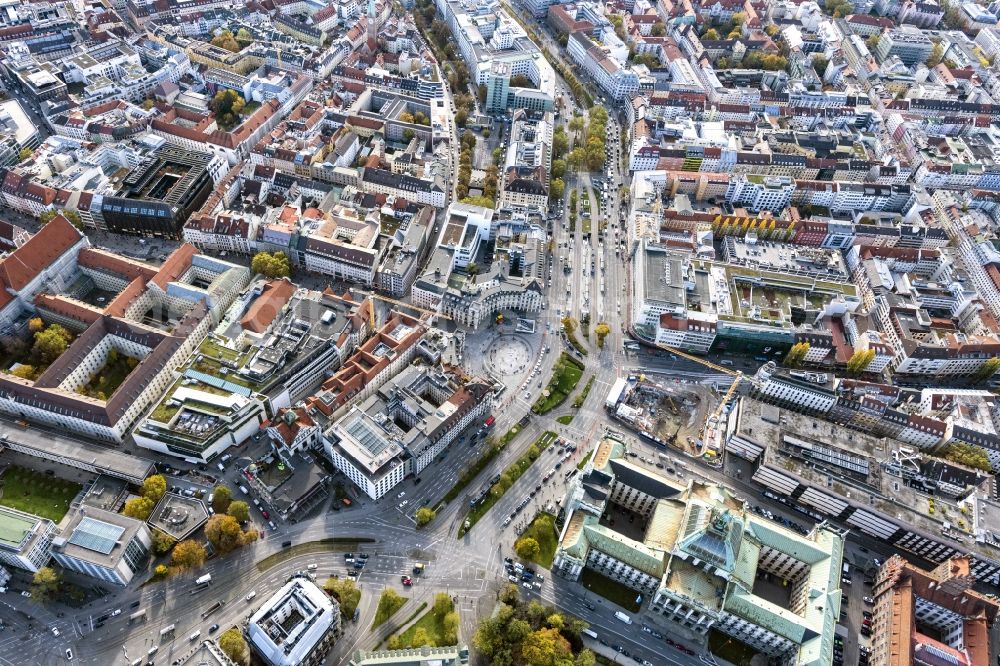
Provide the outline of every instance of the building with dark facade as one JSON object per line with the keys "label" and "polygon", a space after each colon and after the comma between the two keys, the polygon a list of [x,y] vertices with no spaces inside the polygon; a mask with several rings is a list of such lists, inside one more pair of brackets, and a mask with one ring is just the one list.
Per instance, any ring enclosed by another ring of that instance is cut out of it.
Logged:
{"label": "building with dark facade", "polygon": [[199,209],[215,187],[208,167],[212,159],[210,154],[194,152],[168,145],[142,162],[127,175],[115,195],[102,197],[100,213],[108,232],[153,236],[178,237],[183,224],[192,213]]}

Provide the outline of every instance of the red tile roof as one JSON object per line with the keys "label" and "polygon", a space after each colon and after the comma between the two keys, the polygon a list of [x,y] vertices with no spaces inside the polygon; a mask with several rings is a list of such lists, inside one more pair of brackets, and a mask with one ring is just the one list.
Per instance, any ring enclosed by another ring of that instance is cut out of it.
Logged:
{"label": "red tile roof", "polygon": [[271,280],[265,287],[260,296],[256,298],[240,321],[241,326],[245,329],[259,334],[264,332],[276,317],[295,292],[296,288],[288,279]]}
{"label": "red tile roof", "polygon": [[4,286],[14,291],[18,291],[24,288],[43,270],[81,239],[81,234],[63,215],[56,215],[52,220],[23,245],[0,262],[0,279]]}
{"label": "red tile roof", "polygon": [[151,280],[165,291],[168,283],[176,280],[186,272],[190,267],[193,256],[199,253],[197,249],[189,243],[185,243],[172,253],[163,264],[158,272]]}

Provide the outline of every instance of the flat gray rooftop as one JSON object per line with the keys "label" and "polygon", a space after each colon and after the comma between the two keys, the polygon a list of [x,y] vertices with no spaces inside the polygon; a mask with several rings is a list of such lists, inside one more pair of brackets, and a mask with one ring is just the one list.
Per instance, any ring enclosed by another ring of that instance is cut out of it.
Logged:
{"label": "flat gray rooftop", "polygon": [[102,473],[134,483],[139,483],[155,470],[153,461],[137,456],[129,455],[111,448],[31,428],[17,429],[4,425],[0,425],[0,447],[7,448],[36,457],[55,461],[81,469]]}

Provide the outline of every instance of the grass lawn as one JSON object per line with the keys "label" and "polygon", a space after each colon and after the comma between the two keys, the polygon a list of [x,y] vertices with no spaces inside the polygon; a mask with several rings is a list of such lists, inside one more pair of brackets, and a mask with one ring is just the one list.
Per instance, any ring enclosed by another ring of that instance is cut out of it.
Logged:
{"label": "grass lawn", "polygon": [[[542,395],[532,406],[532,411],[537,414],[545,414],[564,402],[576,387],[583,374],[583,368],[571,356],[563,352],[554,367],[552,376]],[[546,390],[549,395],[544,395]]]}
{"label": "grass lawn", "polygon": [[579,580],[590,592],[594,593],[631,612],[636,612],[640,610],[640,605],[636,603],[636,599],[640,593],[598,573],[588,568],[584,568]]}
{"label": "grass lawn", "polygon": [[556,418],[557,422],[564,425],[567,425],[571,423],[575,415],[573,414],[564,415]]}
{"label": "grass lawn", "polygon": [[382,593],[379,600],[373,624],[373,628],[378,626],[385,622],[406,603],[407,598],[400,595],[390,588],[386,588]]}
{"label": "grass lawn", "polygon": [[89,382],[81,388],[81,392],[91,397],[104,400],[110,397],[122,383],[128,375],[138,364],[138,360],[116,352],[113,356],[109,355],[109,359],[103,368],[92,376]]}
{"label": "grass lawn", "polygon": [[4,473],[0,482],[2,489],[0,504],[35,515],[46,518],[58,523],[67,512],[71,501],[83,487],[78,484],[24,468],[13,466]]}
{"label": "grass lawn", "polygon": [[167,403],[171,401],[170,397],[163,400],[150,414],[150,418],[161,423],[168,423],[180,409],[180,404],[168,405]]}
{"label": "grass lawn", "polygon": [[499,494],[492,492],[488,494],[486,500],[472,508],[466,516],[470,526],[466,529],[463,523],[458,532],[458,538],[463,537],[492,507],[503,495],[520,477],[549,445],[557,439],[557,433],[548,430],[502,474],[510,483]]}
{"label": "grass lawn", "polygon": [[540,549],[539,555],[531,560],[547,569],[551,567],[557,545],[558,533],[555,527],[555,516],[549,513],[542,512],[535,517],[520,538],[531,537],[539,543]]}
{"label": "grass lawn", "polygon": [[592,450],[586,454],[577,465],[578,470],[582,470],[586,466],[593,454],[593,450]]}
{"label": "grass lawn", "polygon": [[584,388],[573,400],[572,407],[577,408],[581,407],[589,394],[595,379],[596,375],[591,375]]}
{"label": "grass lawn", "polygon": [[720,632],[714,630],[710,630],[709,635],[709,649],[713,655],[717,655],[736,666],[749,666],[753,657],[758,653],[747,645]]}
{"label": "grass lawn", "polygon": [[432,606],[430,610],[421,617],[408,629],[399,636],[400,646],[411,646],[414,636],[419,628],[423,628],[426,632],[432,646],[439,646],[444,644],[444,616],[454,608],[453,604],[446,613],[439,614],[435,614]]}
{"label": "grass lawn", "polygon": [[500,445],[491,447],[482,454],[472,466],[463,472],[455,486],[446,494],[442,501],[445,503],[449,502],[458,497],[466,487],[499,453],[502,449],[502,444]]}
{"label": "grass lawn", "polygon": [[199,352],[215,358],[234,363],[240,359],[241,353],[222,346],[209,339],[205,339],[199,348]]}

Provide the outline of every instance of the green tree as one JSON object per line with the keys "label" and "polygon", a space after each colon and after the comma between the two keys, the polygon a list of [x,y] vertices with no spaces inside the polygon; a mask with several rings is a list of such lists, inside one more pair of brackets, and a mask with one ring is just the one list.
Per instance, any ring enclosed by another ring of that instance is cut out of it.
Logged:
{"label": "green tree", "polygon": [[57,571],[50,567],[46,566],[39,569],[33,574],[31,590],[33,596],[42,601],[46,601],[54,599],[58,593],[61,581],[61,577]]}
{"label": "green tree", "polygon": [[234,501],[230,503],[226,513],[240,523],[245,523],[250,520],[248,503],[241,501]]}
{"label": "green tree", "polygon": [[146,99],[141,103],[141,108],[146,111],[150,111],[155,105],[155,101],[152,99]]}
{"label": "green tree", "polygon": [[813,55],[812,63],[814,70],[818,76],[822,78],[828,65],[828,61],[826,57],[819,54]]}
{"label": "green tree", "polygon": [[436,517],[436,513],[431,509],[427,507],[422,507],[417,510],[415,517],[416,521],[418,527],[422,527],[432,521]]}
{"label": "green tree", "polygon": [[141,494],[155,503],[159,501],[165,493],[167,489],[167,484],[163,474],[155,474],[148,477],[143,481]]}
{"label": "green tree", "polygon": [[221,635],[218,642],[219,648],[232,660],[238,664],[243,664],[248,660],[249,656],[247,643],[237,627],[232,627]]}
{"label": "green tree", "polygon": [[25,147],[20,150],[19,155],[19,161],[25,161],[33,155],[34,151],[33,148]]}
{"label": "green tree", "polygon": [[167,534],[154,528],[152,531],[153,552],[157,555],[163,555],[170,551],[176,542],[174,538]]}
{"label": "green tree", "polygon": [[1000,368],[1000,358],[996,357],[991,357],[983,362],[983,364],[977,369],[972,378],[973,382],[981,382],[986,380],[993,376]]}
{"label": "green tree", "polygon": [[943,61],[944,51],[941,41],[938,41],[933,44],[932,50],[925,62],[926,66],[929,68],[935,67]]}
{"label": "green tree", "polygon": [[550,182],[550,190],[549,195],[550,199],[555,200],[562,199],[565,191],[565,183],[562,178],[556,178]]}
{"label": "green tree", "polygon": [[52,324],[42,331],[35,334],[32,352],[42,366],[50,364],[62,354],[73,340],[73,335],[67,330],[58,324]]}
{"label": "green tree", "polygon": [[565,662],[572,654],[569,642],[561,636],[558,630],[553,628],[539,629],[531,633],[521,642],[521,654],[524,662],[536,666],[556,666]]}
{"label": "green tree", "polygon": [[962,442],[956,442],[949,445],[944,452],[943,457],[947,460],[989,473],[993,471],[992,465],[986,450],[980,447]]}
{"label": "green tree", "polygon": [[458,642],[459,614],[453,610],[444,615],[442,622],[442,645],[456,645]]}
{"label": "green tree", "polygon": [[556,179],[561,179],[565,174],[566,168],[566,164],[565,160],[559,159],[554,159],[552,162],[550,172],[552,177]]}
{"label": "green tree", "polygon": [[718,40],[719,36],[718,31],[714,28],[710,28],[704,32],[701,37],[702,40]]}
{"label": "green tree", "polygon": [[209,519],[205,527],[205,536],[217,551],[224,554],[230,552],[243,544],[243,534],[240,526],[236,519],[229,515],[222,515],[216,514]]}
{"label": "green tree", "polygon": [[20,364],[19,366],[10,371],[11,374],[22,379],[33,381],[37,376],[37,369],[35,366],[28,364]]}
{"label": "green tree", "polygon": [[428,631],[423,627],[417,627],[412,636],[410,643],[410,648],[417,648],[427,646],[432,646],[432,645]]}
{"label": "green tree", "polygon": [[431,611],[434,616],[438,618],[442,618],[453,609],[453,603],[450,595],[444,592],[440,592],[435,595],[433,605]]}
{"label": "green tree", "polygon": [[562,129],[563,125],[558,125],[553,136],[553,157],[559,159],[566,154],[568,147],[568,138],[566,134]]}
{"label": "green tree", "polygon": [[577,147],[570,151],[567,158],[567,166],[574,171],[578,171],[587,163],[587,151],[582,147]]}
{"label": "green tree", "polygon": [[849,375],[858,375],[865,371],[877,354],[874,349],[868,349],[866,350],[857,350],[847,362],[847,370]]}
{"label": "green tree", "polygon": [[405,604],[406,598],[401,595],[392,588],[388,587],[383,590],[379,599],[374,621],[373,626],[377,627],[386,621]]}
{"label": "green tree", "polygon": [[324,590],[331,596],[336,598],[340,607],[341,617],[345,620],[352,618],[360,600],[361,592],[353,581],[349,578],[340,579],[330,577],[324,585]]}
{"label": "green tree", "polygon": [[865,44],[870,53],[874,53],[880,40],[881,34],[875,34],[870,36],[865,40]]}
{"label": "green tree", "polygon": [[212,508],[217,513],[226,513],[232,500],[232,492],[226,485],[217,485],[213,490]]}
{"label": "green tree", "polygon": [[785,357],[784,364],[789,367],[798,367],[804,359],[810,348],[810,344],[807,342],[802,342],[794,344]]}
{"label": "green tree", "polygon": [[162,578],[168,576],[169,570],[167,566],[163,564],[160,564],[155,567],[154,572],[154,576],[157,578]]}
{"label": "green tree", "polygon": [[123,514],[129,517],[144,521],[148,519],[155,505],[153,501],[145,497],[138,497],[130,499],[126,502],[123,510]]}
{"label": "green tree", "polygon": [[278,251],[271,253],[260,251],[254,255],[251,261],[251,268],[254,272],[273,279],[287,277],[291,276],[291,267],[289,259],[285,253]]}
{"label": "green tree", "polygon": [[234,53],[239,52],[241,47],[231,32],[227,30],[223,30],[220,34],[214,37],[211,41],[212,45],[222,48]]}
{"label": "green tree", "polygon": [[245,46],[250,44],[253,40],[253,38],[249,31],[245,28],[240,28],[236,35],[236,40],[241,46]]}
{"label": "green tree", "polygon": [[171,564],[175,567],[182,570],[200,567],[204,563],[207,554],[204,547],[199,543],[193,540],[190,539],[177,543],[173,550],[171,557]]}
{"label": "green tree", "polygon": [[245,106],[245,100],[240,94],[229,88],[218,91],[209,103],[209,108],[216,114],[216,121],[223,129],[227,129],[235,125],[241,112]]}
{"label": "green tree", "polygon": [[532,560],[538,556],[540,552],[540,545],[533,537],[526,537],[525,538],[519,539],[515,545],[515,550],[518,556],[523,559]]}
{"label": "green tree", "polygon": [[662,22],[658,21],[651,27],[651,36],[656,37],[661,37],[666,34],[666,30],[665,26]]}
{"label": "green tree", "polygon": [[597,343],[599,348],[603,348],[606,336],[610,333],[610,328],[607,323],[601,322],[596,325],[594,330],[597,337]]}

